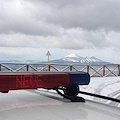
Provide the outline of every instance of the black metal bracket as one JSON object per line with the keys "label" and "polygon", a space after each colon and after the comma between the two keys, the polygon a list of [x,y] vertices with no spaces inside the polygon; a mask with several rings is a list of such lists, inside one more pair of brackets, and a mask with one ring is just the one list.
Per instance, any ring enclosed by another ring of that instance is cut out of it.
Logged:
{"label": "black metal bracket", "polygon": [[58,89],[55,89],[59,95],[63,96],[63,97],[68,99],[72,101],[70,102],[85,102],[85,99],[81,97],[76,96],[72,96],[66,95],[62,93],[58,90],[60,88],[56,88]]}
{"label": "black metal bracket", "polygon": [[[63,96],[63,97],[68,99],[72,101],[70,102],[85,102],[85,99],[76,95],[72,96],[64,93],[64,94],[59,91],[59,89],[64,91],[66,89],[62,88],[57,88],[55,89],[59,95]],[[104,99],[109,100],[120,103],[120,100],[118,99],[113,98],[101,95],[90,93],[88,92],[78,91],[79,94],[83,94],[91,96],[100,98]]]}
{"label": "black metal bracket", "polygon": [[8,93],[10,91],[0,91],[2,93]]}

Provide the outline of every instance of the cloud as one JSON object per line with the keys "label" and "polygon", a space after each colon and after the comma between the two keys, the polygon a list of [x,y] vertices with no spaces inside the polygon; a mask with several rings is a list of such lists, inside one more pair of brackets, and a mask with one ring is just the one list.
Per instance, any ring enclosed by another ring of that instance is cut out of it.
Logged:
{"label": "cloud", "polygon": [[6,0],[0,0],[0,47],[12,47],[17,48],[15,47],[42,48],[55,48],[77,50],[86,50],[91,49],[94,51],[95,49],[102,50],[109,50],[105,52],[108,54],[110,49],[116,51],[119,55],[120,47],[120,41],[119,43],[120,35],[120,24],[119,26],[120,17],[119,13],[120,9],[119,4],[120,6],[120,1],[118,0],[61,0]]}
{"label": "cloud", "polygon": [[[23,0],[15,0],[11,1],[12,0],[8,1],[4,1],[6,2],[0,1],[0,11],[1,16],[0,21],[0,33],[3,33],[8,34],[12,32],[17,33],[21,33],[31,35],[37,35],[46,36],[50,34],[51,35],[56,35],[60,28],[60,27],[55,25],[52,23],[48,23],[43,19],[45,19],[44,10],[44,6],[40,5],[42,6],[38,6],[38,8],[36,8],[36,6],[30,2],[27,2]],[[40,9],[39,7],[41,7],[41,9]],[[39,8],[39,11],[38,9]]]}
{"label": "cloud", "polygon": [[15,0],[3,1],[1,0],[0,3],[0,33],[5,33],[7,34],[11,32],[20,33],[31,35],[39,35],[43,36],[52,35],[54,36],[58,34],[58,31],[62,28],[67,29],[76,28],[78,27],[87,30],[92,31],[90,30],[94,31],[98,29],[104,29],[108,31],[112,30],[119,31],[120,29],[119,23],[120,19],[119,13],[120,9],[119,5],[120,1],[116,0],[105,0],[107,1],[101,0],[96,0],[98,1],[92,0],[79,0],[81,1],[76,0],[72,1],[73,0],[69,0],[63,1],[65,0],[50,0],[52,1],[46,0]]}
{"label": "cloud", "polygon": [[120,44],[119,42],[120,34],[119,32],[113,32],[115,31],[107,32],[107,34],[105,30],[94,31],[89,31],[78,28],[74,29],[74,28],[72,29],[63,29],[60,31],[58,36],[37,36],[27,35],[19,33],[13,33],[6,35],[8,34],[0,34],[0,46],[3,47],[25,47],[42,48],[54,48],[71,49],[81,49],[96,48],[100,49],[112,47],[110,48],[119,48]]}
{"label": "cloud", "polygon": [[[74,28],[79,27],[83,29],[91,30],[95,30],[100,28],[104,29],[103,28],[109,31],[110,30],[114,30],[118,31],[120,30],[120,26],[118,26],[120,19],[119,13],[120,9],[119,5],[120,3],[120,1],[116,0],[95,0],[73,0],[75,1],[69,0],[65,0],[67,1],[61,0],[54,0],[48,1],[50,0],[45,0],[43,1],[42,2],[43,4],[44,2],[45,8],[44,6],[45,11],[47,11],[49,7],[49,12],[47,12],[49,14],[44,14],[45,20],[49,23],[53,23],[60,26],[64,28]],[[39,5],[41,4],[41,3],[41,1],[36,3]]]}

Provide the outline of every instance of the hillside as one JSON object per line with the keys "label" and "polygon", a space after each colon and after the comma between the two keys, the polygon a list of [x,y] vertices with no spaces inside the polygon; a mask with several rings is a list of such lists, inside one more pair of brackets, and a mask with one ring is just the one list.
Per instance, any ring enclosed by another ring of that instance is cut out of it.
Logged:
{"label": "hillside", "polygon": [[65,64],[70,63],[68,64],[72,63],[71,64],[73,63],[84,64],[105,64],[110,63],[105,61],[104,61],[97,58],[93,56],[91,57],[83,57],[75,54],[72,54],[68,55],[65,57],[61,59],[53,60],[49,62],[52,63],[67,63]]}

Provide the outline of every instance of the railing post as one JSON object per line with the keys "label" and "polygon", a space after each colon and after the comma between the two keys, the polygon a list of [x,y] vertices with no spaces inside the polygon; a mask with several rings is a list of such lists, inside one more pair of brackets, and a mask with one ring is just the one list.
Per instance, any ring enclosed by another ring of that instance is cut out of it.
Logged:
{"label": "railing post", "polygon": [[50,71],[50,65],[48,65],[48,67],[47,71]]}
{"label": "railing post", "polygon": [[72,71],[72,65],[70,65],[70,71]]}
{"label": "railing post", "polygon": [[105,76],[105,65],[103,65],[103,76]]}
{"label": "railing post", "polygon": [[1,63],[0,65],[0,72],[1,70]]}
{"label": "railing post", "polygon": [[29,71],[29,65],[27,63],[27,71]]}
{"label": "railing post", "polygon": [[118,76],[120,76],[120,65],[118,63]]}
{"label": "railing post", "polygon": [[87,73],[89,73],[89,65],[87,65]]}

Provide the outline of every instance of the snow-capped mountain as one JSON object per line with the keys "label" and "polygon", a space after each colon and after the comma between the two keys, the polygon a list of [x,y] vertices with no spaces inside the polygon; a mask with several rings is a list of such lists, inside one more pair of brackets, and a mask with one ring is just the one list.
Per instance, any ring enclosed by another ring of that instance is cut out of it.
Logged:
{"label": "snow-capped mountain", "polygon": [[74,54],[71,54],[62,59],[64,61],[75,62],[79,62],[80,58],[81,59],[83,58],[79,56]]}
{"label": "snow-capped mountain", "polygon": [[109,63],[104,61],[103,61],[93,56],[91,57],[82,57],[78,55],[74,54],[69,54],[71,55],[68,55],[62,59],[54,60],[50,62],[59,63],[73,63],[86,64],[104,64]]}

